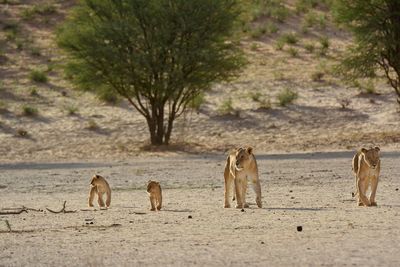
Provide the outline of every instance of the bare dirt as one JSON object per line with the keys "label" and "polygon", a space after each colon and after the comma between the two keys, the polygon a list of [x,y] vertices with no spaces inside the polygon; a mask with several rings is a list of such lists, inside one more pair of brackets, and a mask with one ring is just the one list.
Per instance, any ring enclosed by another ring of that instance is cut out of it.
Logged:
{"label": "bare dirt", "polygon": [[[333,152],[328,153],[257,155],[263,190],[263,209],[256,208],[253,192],[249,190],[247,198],[252,206],[244,211],[223,208],[223,177],[224,157],[212,155],[162,158],[156,157],[143,158],[132,161],[90,163],[0,164],[0,198],[1,208],[19,207],[60,209],[64,200],[68,201],[65,209],[78,212],[55,214],[48,212],[29,211],[18,215],[0,215],[0,266],[219,266],[223,265],[236,266],[396,266],[400,264],[399,226],[400,206],[400,185],[397,178],[400,152],[382,152],[382,173],[377,195],[378,207],[358,207],[351,195],[354,185],[350,164],[353,152]],[[113,190],[111,209],[86,211],[89,178],[94,172],[106,176]],[[163,188],[164,206],[160,212],[150,212],[145,186],[148,179],[159,180]],[[12,232],[7,228],[6,221],[10,224]]]}

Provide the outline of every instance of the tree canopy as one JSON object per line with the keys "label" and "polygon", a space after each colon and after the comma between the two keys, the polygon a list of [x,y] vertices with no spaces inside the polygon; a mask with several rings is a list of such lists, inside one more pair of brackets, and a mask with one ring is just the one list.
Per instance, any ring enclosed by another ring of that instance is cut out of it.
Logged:
{"label": "tree canopy", "polygon": [[355,41],[344,58],[339,68],[340,72],[349,78],[366,77],[375,77],[377,69],[383,71],[390,84],[394,89],[398,97],[398,101],[400,104],[400,1],[396,0],[336,0],[334,3],[334,15],[338,22],[343,24],[353,33]]}
{"label": "tree canopy", "polygon": [[139,113],[145,117],[149,128],[151,143],[155,145],[168,144],[170,139],[174,120],[182,114],[193,99],[206,90],[214,83],[234,77],[244,62],[239,45],[231,39],[234,24],[240,13],[236,0],[92,0],[83,0],[78,4],[58,33],[58,45],[67,51],[68,59],[67,71],[72,79],[81,88],[98,92],[112,92],[125,98]]}

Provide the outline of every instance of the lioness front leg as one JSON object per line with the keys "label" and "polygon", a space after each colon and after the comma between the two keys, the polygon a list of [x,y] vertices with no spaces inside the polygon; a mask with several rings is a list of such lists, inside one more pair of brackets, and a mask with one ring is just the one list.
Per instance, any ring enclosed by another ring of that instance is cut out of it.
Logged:
{"label": "lioness front leg", "polygon": [[366,187],[367,183],[366,179],[363,179],[359,177],[357,183],[358,188],[359,204],[358,204],[360,207],[360,203],[361,203],[366,206],[370,206],[370,202],[366,196],[365,194],[366,192]]}
{"label": "lioness front leg", "polygon": [[96,187],[95,186],[91,186],[90,189],[88,200],[88,203],[89,207],[93,207],[93,202],[95,195],[97,191]]}
{"label": "lioness front leg", "polygon": [[229,173],[226,178],[225,176],[224,193],[224,208],[230,208],[230,201],[229,199],[231,195],[232,190],[234,186],[234,179]]}
{"label": "lioness front leg", "polygon": [[378,183],[378,177],[373,177],[371,180],[371,189],[370,202],[371,206],[377,206],[377,204],[375,200],[376,194]]}
{"label": "lioness front leg", "polygon": [[98,193],[98,203],[100,207],[104,207],[105,205],[103,199],[103,193],[99,192]]}
{"label": "lioness front leg", "polygon": [[150,195],[149,199],[150,197],[151,209],[149,210],[154,211],[156,210],[156,203],[155,203],[156,201],[155,196]]}
{"label": "lioness front leg", "polygon": [[253,188],[256,194],[256,202],[258,207],[261,208],[262,208],[261,195],[261,187],[260,180],[257,178],[255,182],[254,184],[253,182]]}
{"label": "lioness front leg", "polygon": [[243,194],[242,190],[243,186],[243,182],[241,178],[236,177],[234,181],[235,181],[236,200],[237,201],[236,208],[240,209],[243,208],[243,203],[244,205],[243,198]]}

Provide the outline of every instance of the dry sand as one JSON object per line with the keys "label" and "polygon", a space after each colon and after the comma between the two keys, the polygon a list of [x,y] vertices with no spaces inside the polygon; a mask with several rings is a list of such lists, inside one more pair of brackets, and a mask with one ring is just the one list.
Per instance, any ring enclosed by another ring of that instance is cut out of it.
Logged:
{"label": "dry sand", "polygon": [[[60,209],[63,201],[67,201],[67,210],[79,210],[75,213],[58,214],[31,211],[17,215],[0,215],[0,266],[225,266],[400,266],[400,223],[400,197],[398,177],[399,152],[382,152],[382,173],[377,195],[378,207],[357,207],[351,196],[354,184],[350,166],[352,152],[268,155],[257,154],[263,190],[263,209],[258,209],[254,202],[255,195],[250,189],[247,197],[252,206],[244,211],[223,208],[223,174],[224,157],[212,155],[160,158],[156,157],[140,158],[130,161],[93,163],[1,164],[0,169],[0,208],[20,207]],[[110,210],[80,211],[85,208],[90,176],[95,172],[106,176],[113,189],[112,204]],[[145,187],[147,179],[158,179],[163,186],[164,206],[161,212],[150,212]],[[7,233],[6,219],[14,232]],[[302,232],[297,232],[297,226],[302,226]]]}

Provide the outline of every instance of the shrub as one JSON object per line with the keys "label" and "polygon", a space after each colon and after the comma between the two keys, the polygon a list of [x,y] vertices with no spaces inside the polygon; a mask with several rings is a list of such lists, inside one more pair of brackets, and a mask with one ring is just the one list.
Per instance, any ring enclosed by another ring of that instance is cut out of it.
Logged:
{"label": "shrub", "polygon": [[312,82],[313,81],[318,82],[322,81],[322,79],[324,76],[325,75],[324,72],[318,71],[314,72],[311,75]]}
{"label": "shrub", "polygon": [[74,106],[70,105],[71,106],[67,106],[66,110],[67,110],[68,115],[72,116],[77,114],[78,110],[78,108]]}
{"label": "shrub", "polygon": [[262,94],[259,92],[250,92],[250,94],[249,94],[251,99],[256,102],[259,102],[261,98]]}
{"label": "shrub", "polygon": [[298,41],[297,35],[294,33],[286,33],[282,35],[281,35],[279,39],[283,41],[282,42],[289,44],[296,44]]}
{"label": "shrub", "polygon": [[297,57],[298,55],[298,51],[297,49],[293,47],[288,47],[290,48],[286,51],[293,57]]}
{"label": "shrub", "polygon": [[270,99],[268,98],[264,98],[266,99],[261,99],[259,102],[259,108],[264,109],[271,109],[272,105]]}
{"label": "shrub", "polygon": [[227,98],[229,99],[224,100],[221,105],[218,109],[218,113],[221,115],[234,114],[235,109],[233,107],[233,103],[231,98]]}
{"label": "shrub", "polygon": [[26,116],[34,116],[38,115],[38,109],[34,107],[30,106],[24,105],[22,108],[23,115]]}
{"label": "shrub", "polygon": [[88,124],[87,129],[93,131],[95,131],[99,129],[99,127],[97,123],[92,119],[91,118],[88,122]]}
{"label": "shrub", "polygon": [[278,94],[277,98],[280,106],[286,106],[291,103],[298,98],[298,93],[287,88],[286,88]]}
{"label": "shrub", "polygon": [[32,70],[29,76],[31,80],[32,81],[40,83],[46,83],[48,80],[46,73],[42,71],[38,70]]}
{"label": "shrub", "polygon": [[304,45],[305,50],[310,53],[313,53],[315,48],[314,44],[310,43],[308,43]]}
{"label": "shrub", "polygon": [[30,91],[30,95],[33,96],[39,96],[39,95],[36,88],[31,88]]}
{"label": "shrub", "polygon": [[204,93],[200,93],[189,102],[188,107],[188,108],[192,109],[196,111],[199,111],[201,106],[205,101],[205,95]]}
{"label": "shrub", "polygon": [[275,46],[276,50],[283,50],[285,43],[281,40],[277,39],[279,40],[275,43]]}
{"label": "shrub", "polygon": [[330,45],[330,43],[328,37],[324,36],[319,38],[319,43],[321,44],[321,48],[324,49],[328,49]]}

